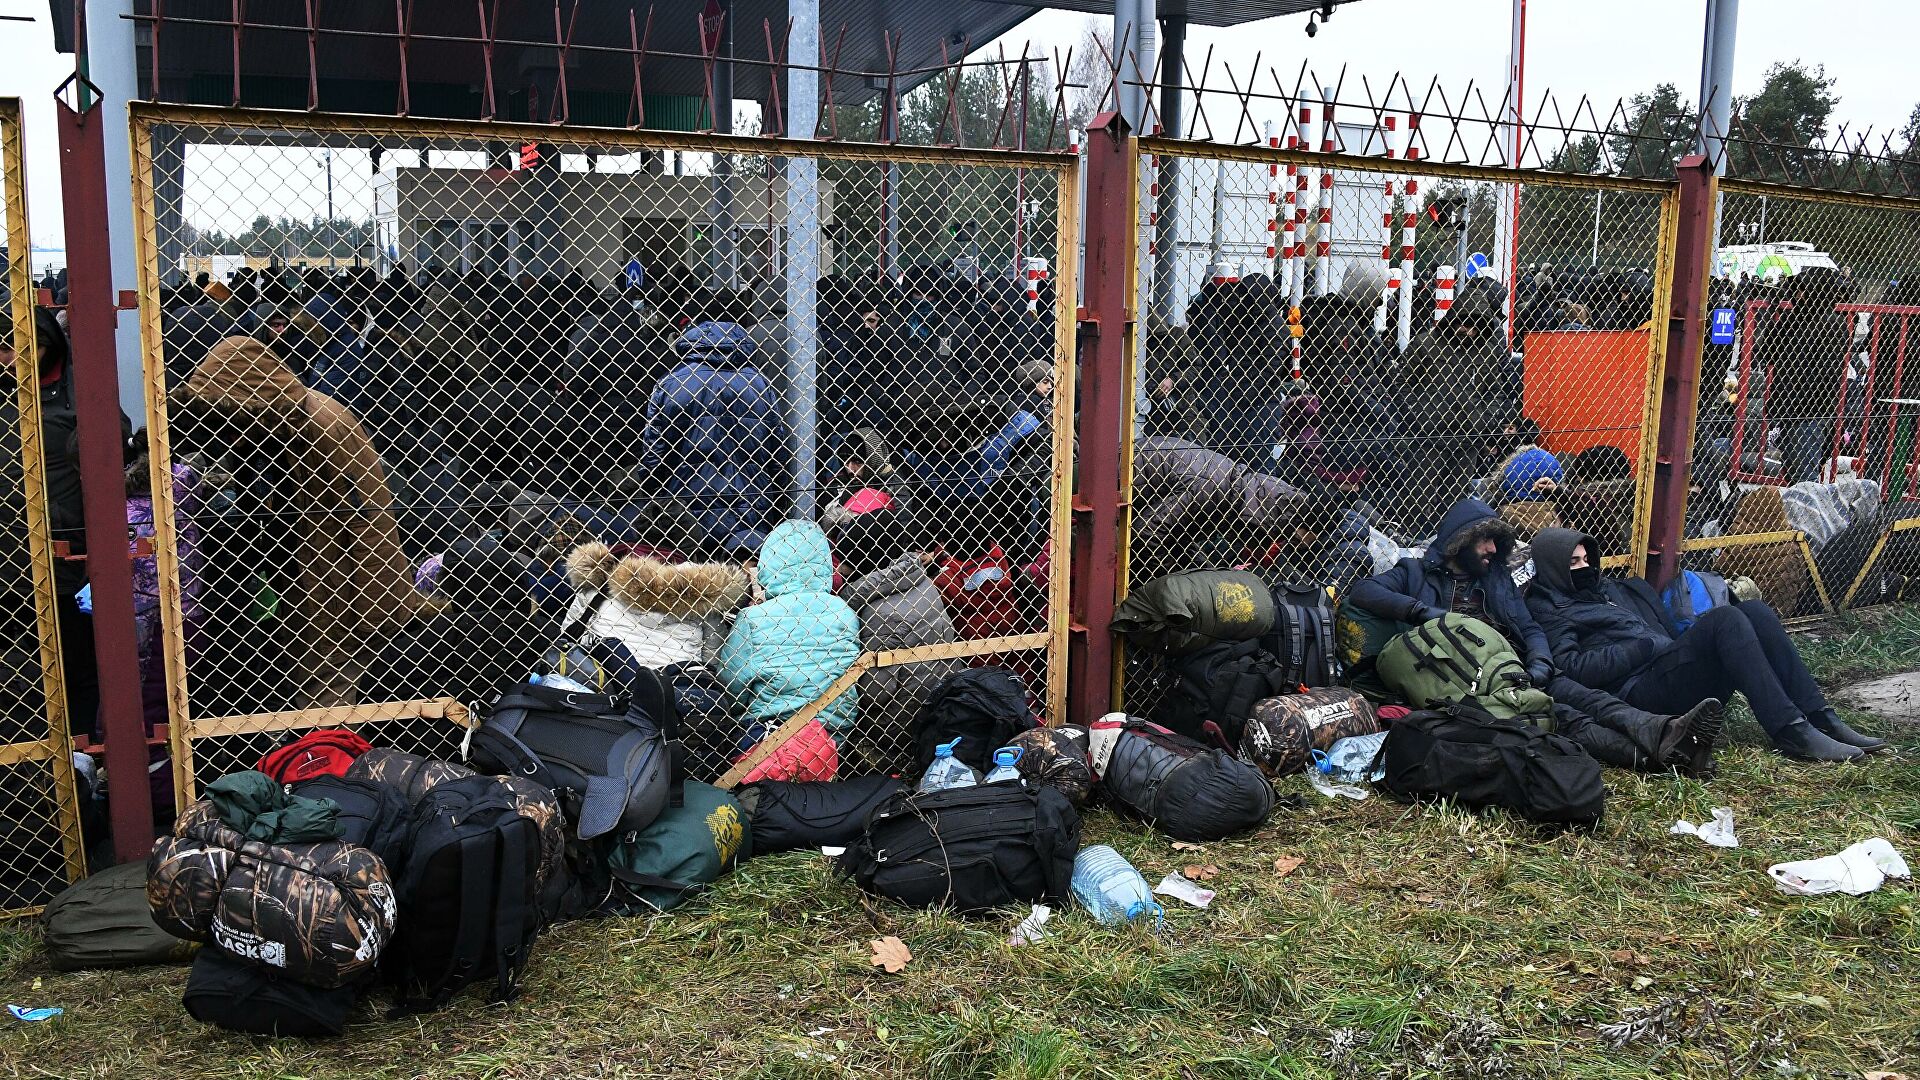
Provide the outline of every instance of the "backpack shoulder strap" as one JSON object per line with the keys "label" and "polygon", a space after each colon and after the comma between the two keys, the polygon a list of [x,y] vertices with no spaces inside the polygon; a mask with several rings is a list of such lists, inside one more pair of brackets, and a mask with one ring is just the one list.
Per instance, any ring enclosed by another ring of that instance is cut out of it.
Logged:
{"label": "backpack shoulder strap", "polygon": [[[486,949],[490,926],[485,914],[495,906],[487,901],[494,896],[497,867],[494,860],[496,839],[491,832],[460,836],[456,841],[460,862],[460,892],[455,937],[445,967],[430,984],[417,980],[406,997],[395,1002],[390,1018],[416,1013],[437,1011],[452,999],[470,973],[477,969]],[[424,985],[432,985],[433,993],[423,996],[413,991]]]}
{"label": "backpack shoulder strap", "polygon": [[495,963],[496,979],[490,1002],[506,1002],[516,995],[519,976],[526,963],[533,913],[528,901],[533,888],[526,866],[531,854],[527,836],[534,828],[531,820],[516,815],[497,827],[499,862],[496,889],[497,902],[490,921],[493,935],[491,952]]}

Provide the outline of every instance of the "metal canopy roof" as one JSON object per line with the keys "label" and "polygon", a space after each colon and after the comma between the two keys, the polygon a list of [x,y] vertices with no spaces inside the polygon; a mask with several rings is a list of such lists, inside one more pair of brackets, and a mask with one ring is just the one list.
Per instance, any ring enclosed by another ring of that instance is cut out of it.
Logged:
{"label": "metal canopy roof", "polygon": [[[500,118],[550,120],[560,41],[570,39],[567,79],[572,120],[624,125],[634,86],[631,24],[647,41],[642,80],[647,95],[704,100],[707,78],[698,35],[698,0],[488,0],[494,84]],[[882,73],[879,79],[847,74],[833,79],[834,100],[845,105],[868,100],[884,89],[889,33],[897,49],[892,65],[903,91],[933,76],[930,70],[1006,35],[1043,9],[1111,15],[1114,0],[819,0],[826,65],[840,71]],[[231,104],[235,77],[232,0],[135,0],[135,14],[149,17],[159,5],[162,22],[143,22],[137,36],[142,95],[177,102]],[[323,109],[389,113],[398,106],[402,52],[394,4],[356,2],[316,4],[321,29],[314,47]],[[431,116],[478,117],[486,65],[479,6],[445,0],[407,0],[412,20],[404,52],[411,111]],[[306,107],[308,84],[307,0],[248,0],[238,54],[244,105]],[[735,98],[765,100],[768,90],[767,54],[786,52],[787,0],[735,0]],[[1225,26],[1318,8],[1320,0],[1161,0],[1161,14],[1200,25]],[[71,49],[72,0],[50,0],[57,45]],[[159,86],[152,85],[154,38],[158,37]]]}

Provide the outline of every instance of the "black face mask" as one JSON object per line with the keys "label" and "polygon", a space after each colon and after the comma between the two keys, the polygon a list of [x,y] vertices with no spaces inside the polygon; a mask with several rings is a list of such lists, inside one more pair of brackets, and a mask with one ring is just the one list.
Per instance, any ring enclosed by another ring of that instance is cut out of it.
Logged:
{"label": "black face mask", "polygon": [[1600,584],[1601,572],[1598,566],[1588,566],[1575,568],[1570,571],[1572,585],[1576,591],[1585,591],[1595,588]]}

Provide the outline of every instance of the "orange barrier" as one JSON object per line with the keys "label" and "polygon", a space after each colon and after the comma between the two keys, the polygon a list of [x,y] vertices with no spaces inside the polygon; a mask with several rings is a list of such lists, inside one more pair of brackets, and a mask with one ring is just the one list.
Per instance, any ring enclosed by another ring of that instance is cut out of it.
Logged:
{"label": "orange barrier", "polygon": [[1541,426],[1543,448],[1562,454],[1573,454],[1597,445],[1613,445],[1637,460],[1642,442],[1646,403],[1639,394],[1595,395],[1595,386],[1646,386],[1649,350],[1647,329],[1612,331],[1571,331],[1533,332],[1526,334],[1522,400],[1525,415]]}

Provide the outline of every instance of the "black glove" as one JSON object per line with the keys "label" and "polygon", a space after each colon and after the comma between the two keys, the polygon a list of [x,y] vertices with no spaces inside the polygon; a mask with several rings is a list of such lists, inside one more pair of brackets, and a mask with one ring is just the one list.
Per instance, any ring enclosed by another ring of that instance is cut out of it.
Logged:
{"label": "black glove", "polygon": [[1535,688],[1545,688],[1552,679],[1552,666],[1546,659],[1534,659],[1528,663],[1527,668],[1528,679]]}
{"label": "black glove", "polygon": [[1436,606],[1420,604],[1416,601],[1410,609],[1410,616],[1407,621],[1416,625],[1442,618],[1448,613],[1445,609]]}

